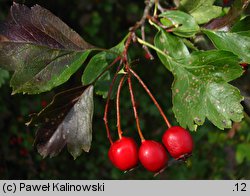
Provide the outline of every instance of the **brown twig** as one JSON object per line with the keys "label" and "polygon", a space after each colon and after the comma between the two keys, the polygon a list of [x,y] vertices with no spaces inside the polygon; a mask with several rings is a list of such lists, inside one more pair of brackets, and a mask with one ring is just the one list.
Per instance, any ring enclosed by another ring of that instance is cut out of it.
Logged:
{"label": "brown twig", "polygon": [[117,123],[118,135],[121,140],[122,137],[122,133],[123,133],[121,128],[120,115],[120,96],[121,88],[125,79],[126,75],[124,75],[120,81],[119,84],[117,92],[116,100],[116,104],[117,118]]}
{"label": "brown twig", "polygon": [[158,3],[158,7],[157,7],[160,12],[162,13],[166,11],[166,9],[162,7],[160,3]]}
{"label": "brown twig", "polygon": [[136,22],[136,24],[128,30],[131,32],[134,32],[144,24],[146,20],[148,15],[149,15],[150,10],[154,4],[156,2],[153,0],[146,0],[145,3],[146,3],[146,7],[145,7],[143,15],[141,19],[139,20],[141,21]]}
{"label": "brown twig", "polygon": [[[149,21],[150,20],[158,26],[162,28],[168,32],[172,32],[173,30],[172,29],[177,27],[175,25],[167,26],[163,25],[162,23],[158,21],[158,16],[157,15],[155,16],[151,17],[153,16],[148,16]],[[181,25],[180,23],[179,28]]]}
{"label": "brown twig", "polygon": [[110,85],[107,97],[107,99],[105,107],[104,115],[103,119],[104,121],[107,134],[107,138],[109,139],[111,145],[112,143],[113,145],[113,141],[111,137],[110,130],[108,124],[108,118],[107,118],[109,106],[110,99],[113,88],[114,82],[116,81],[118,74],[119,71],[122,65],[122,63],[120,63],[114,76]]}
{"label": "brown twig", "polygon": [[[143,45],[142,47],[145,51],[147,55],[149,55],[150,60],[154,60],[154,57],[146,45]],[[141,33],[143,41],[146,41],[145,34],[145,26],[144,23],[141,27]]]}
{"label": "brown twig", "polygon": [[129,90],[131,98],[132,105],[133,107],[134,115],[136,122],[137,130],[140,137],[141,141],[144,141],[145,139],[142,133],[140,126],[139,118],[137,112],[135,101],[133,91],[132,85],[130,71],[130,69],[127,65],[128,69],[128,82]]}
{"label": "brown twig", "polygon": [[[131,36],[135,37],[135,31],[139,28],[141,28],[141,35],[143,40],[146,41],[145,38],[145,22],[153,5],[155,4],[155,1],[153,0],[147,0],[146,3],[146,8],[145,6],[144,12],[142,17],[134,26],[129,29],[130,33],[131,31]],[[154,58],[147,46],[143,45],[143,48],[145,51],[149,56],[152,61]],[[136,40],[135,38],[134,40]]]}

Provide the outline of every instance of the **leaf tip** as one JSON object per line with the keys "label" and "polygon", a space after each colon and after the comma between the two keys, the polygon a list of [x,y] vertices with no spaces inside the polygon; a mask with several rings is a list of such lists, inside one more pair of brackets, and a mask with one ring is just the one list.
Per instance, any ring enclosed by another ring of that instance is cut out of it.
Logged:
{"label": "leaf tip", "polygon": [[13,96],[14,95],[18,92],[15,91],[12,91],[11,95]]}
{"label": "leaf tip", "polygon": [[25,123],[26,126],[30,126],[31,122],[31,121]]}
{"label": "leaf tip", "polygon": [[88,153],[89,153],[90,150],[90,146],[86,147],[88,146],[83,146],[82,149],[84,151]]}
{"label": "leaf tip", "polygon": [[70,153],[72,156],[75,161],[78,157],[79,157],[81,153]]}
{"label": "leaf tip", "polygon": [[11,6],[18,6],[19,4],[14,1],[13,0],[13,5]]}
{"label": "leaf tip", "polygon": [[[38,152],[41,156],[43,160],[44,159],[46,158],[48,154],[44,151],[40,149],[39,148],[38,146]],[[51,157],[51,156],[50,155],[50,157]]]}

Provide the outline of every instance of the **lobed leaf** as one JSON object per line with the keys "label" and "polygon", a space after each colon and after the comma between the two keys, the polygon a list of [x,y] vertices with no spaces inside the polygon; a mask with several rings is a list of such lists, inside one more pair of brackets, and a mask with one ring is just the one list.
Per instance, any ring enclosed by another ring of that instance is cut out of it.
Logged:
{"label": "lobed leaf", "polygon": [[240,32],[239,33],[235,33],[219,31],[204,30],[204,32],[214,44],[218,49],[223,50],[229,51],[239,56],[239,58],[241,58],[243,62],[247,62],[250,63],[250,52],[249,54],[250,48],[250,31],[245,31],[244,34]]}
{"label": "lobed leaf", "polygon": [[34,94],[48,91],[57,86],[67,81],[72,74],[79,68],[86,59],[92,47],[79,36],[76,32],[71,29],[57,17],[47,10],[37,5],[31,8],[13,2],[9,16],[4,23],[0,23],[0,66],[6,69],[15,72],[11,80],[11,85],[13,88],[13,93],[18,93],[22,92],[30,94]]}
{"label": "lobed leaf", "polygon": [[[160,41],[163,46],[164,44],[164,48],[162,48],[162,50],[166,55],[175,59],[182,59],[188,57],[190,54],[187,47],[186,46],[182,40],[182,39],[176,36],[170,34],[165,31],[162,30],[161,33],[157,33],[155,37],[155,39]],[[160,55],[160,58],[165,58],[164,56]],[[168,69],[170,69],[169,67]]]}
{"label": "lobed leaf", "polygon": [[181,0],[180,2],[181,8],[191,14],[195,19],[198,24],[203,24],[208,22],[212,19],[216,18],[221,15],[222,11],[222,8],[218,6],[213,5],[215,1],[216,0],[191,0],[193,1],[187,0]]}
{"label": "lobed leaf", "polygon": [[[238,89],[227,83],[241,76],[243,71],[238,64],[239,60],[235,54],[234,56],[231,52],[223,51],[213,50],[204,52],[201,51],[195,52],[183,59],[175,59],[168,54],[158,53],[158,55],[165,67],[173,73],[174,77],[172,88],[173,110],[177,120],[182,127],[187,127],[191,130],[196,130],[197,126],[203,124],[206,118],[207,118],[216,126],[221,129],[227,128],[231,127],[231,121],[240,121],[243,117],[243,108],[240,103],[243,99]],[[163,42],[165,31],[159,31],[155,38],[155,46],[163,52],[166,47],[170,50],[171,45],[167,45]]]}
{"label": "lobed leaf", "polygon": [[32,115],[31,121],[27,125],[33,124],[39,126],[36,136],[35,140],[35,144],[38,148],[38,152],[44,157],[48,156],[52,157],[57,155],[61,151],[66,144],[69,151],[74,158],[77,158],[83,151],[88,152],[90,149],[92,138],[92,119],[94,106],[93,99],[93,86],[89,86],[87,87],[81,87],[68,90],[63,92],[56,95],[51,103],[44,109],[40,113]]}

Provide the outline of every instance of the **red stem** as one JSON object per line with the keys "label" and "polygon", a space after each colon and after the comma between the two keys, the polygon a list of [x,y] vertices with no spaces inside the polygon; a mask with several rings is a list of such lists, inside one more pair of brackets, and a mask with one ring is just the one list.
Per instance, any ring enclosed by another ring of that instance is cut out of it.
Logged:
{"label": "red stem", "polygon": [[95,83],[102,75],[114,65],[122,58],[120,56],[118,57],[109,65],[108,64],[108,68],[107,66],[102,73],[97,77],[93,83]]}
{"label": "red stem", "polygon": [[137,112],[135,101],[133,92],[131,79],[130,70],[129,66],[127,66],[128,70],[128,81],[130,96],[131,96],[131,100],[133,108],[135,118],[136,122],[136,124],[139,136],[140,136],[141,141],[142,143],[145,139],[142,133],[140,126],[139,118]]}
{"label": "red stem", "polygon": [[[104,121],[107,134],[107,138],[109,139],[110,144],[113,144],[113,141],[111,136],[110,131],[108,124],[108,118],[107,118],[109,106],[110,98],[113,88],[115,80],[117,79],[118,73],[120,69],[122,64],[120,63],[114,76],[110,85],[110,87],[108,92],[107,99],[105,107],[104,115],[103,119]],[[116,60],[117,59],[113,60],[116,61]]]}
{"label": "red stem", "polygon": [[[145,51],[148,56],[149,54],[149,59],[152,60],[154,59],[154,57],[151,53],[146,45],[142,45],[142,47]],[[144,23],[141,27],[141,30],[142,40],[146,41],[145,34],[145,26]]]}
{"label": "red stem", "polygon": [[117,119],[117,121],[118,135],[121,140],[122,136],[122,132],[123,133],[121,128],[120,117],[120,106],[119,108],[120,104],[120,96],[121,88],[123,84],[125,78],[125,74],[120,81],[119,84],[117,92],[116,103]]}
{"label": "red stem", "polygon": [[130,32],[128,37],[125,43],[123,54],[122,57],[123,55],[123,61],[124,63],[128,62],[127,55],[128,50],[129,46],[131,43],[133,37],[133,33]]}
{"label": "red stem", "polygon": [[134,75],[145,90],[150,97],[154,103],[155,105],[158,109],[160,113],[168,127],[169,129],[171,126],[171,125],[168,119],[164,113],[162,109],[152,94],[145,84],[139,76],[130,68],[129,71]]}

